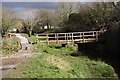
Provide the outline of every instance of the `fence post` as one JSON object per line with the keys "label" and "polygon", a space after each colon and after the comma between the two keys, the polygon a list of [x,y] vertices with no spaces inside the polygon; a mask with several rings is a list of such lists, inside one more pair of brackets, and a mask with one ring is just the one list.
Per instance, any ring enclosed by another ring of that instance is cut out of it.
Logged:
{"label": "fence post", "polygon": [[73,33],[72,34],[72,46],[74,44]]}
{"label": "fence post", "polygon": [[67,43],[66,38],[66,32],[65,35],[65,43]]}
{"label": "fence post", "polygon": [[57,43],[56,34],[55,32],[55,43]]}
{"label": "fence post", "polygon": [[59,44],[58,36],[58,32],[57,35],[57,44]]}
{"label": "fence post", "polygon": [[96,30],[96,41],[98,41],[98,32]]}
{"label": "fence post", "polygon": [[85,42],[84,37],[84,31],[83,34],[83,44]]}
{"label": "fence post", "polygon": [[67,45],[68,43],[68,32],[67,34]]}
{"label": "fence post", "polygon": [[80,33],[80,44],[81,42],[81,31]]}
{"label": "fence post", "polygon": [[39,42],[38,38],[38,34],[36,34],[37,39],[36,40],[37,44]]}
{"label": "fence post", "polygon": [[48,45],[49,43],[49,37],[47,32],[46,34],[46,41]]}
{"label": "fence post", "polygon": [[94,30],[93,32],[93,39],[94,37]]}
{"label": "fence post", "polygon": [[65,34],[65,42],[66,40],[66,32]]}

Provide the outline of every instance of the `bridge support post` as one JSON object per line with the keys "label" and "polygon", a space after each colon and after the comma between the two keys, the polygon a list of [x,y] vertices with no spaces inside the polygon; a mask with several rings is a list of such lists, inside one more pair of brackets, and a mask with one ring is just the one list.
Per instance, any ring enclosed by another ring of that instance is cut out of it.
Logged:
{"label": "bridge support post", "polygon": [[55,43],[57,43],[56,33],[55,36]]}
{"label": "bridge support post", "polygon": [[96,30],[96,41],[98,41],[98,32]]}
{"label": "bridge support post", "polygon": [[94,31],[93,34],[93,39],[95,35],[94,36]]}
{"label": "bridge support post", "polygon": [[66,34],[64,34],[65,36],[65,42],[66,40]]}
{"label": "bridge support post", "polygon": [[67,34],[67,45],[68,43],[68,32]]}
{"label": "bridge support post", "polygon": [[85,42],[84,37],[84,31],[83,34],[83,44]]}
{"label": "bridge support post", "polygon": [[73,34],[72,32],[72,45],[74,45],[74,41]]}
{"label": "bridge support post", "polygon": [[37,37],[36,42],[39,43],[38,36],[38,34],[36,34],[36,39]]}
{"label": "bridge support post", "polygon": [[58,33],[56,37],[57,39],[57,44],[59,44]]}
{"label": "bridge support post", "polygon": [[46,37],[46,41],[48,45],[49,43],[49,37],[47,32]]}

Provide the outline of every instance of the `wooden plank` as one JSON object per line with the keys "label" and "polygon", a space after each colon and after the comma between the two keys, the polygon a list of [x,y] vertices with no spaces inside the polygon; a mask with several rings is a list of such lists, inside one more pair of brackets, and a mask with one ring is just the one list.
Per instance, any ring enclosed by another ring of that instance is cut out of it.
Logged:
{"label": "wooden plank", "polygon": [[[97,39],[94,38],[87,38],[89,39],[84,39],[85,40],[92,40],[90,41],[95,40]],[[83,39],[75,39],[74,41],[80,41],[81,40],[82,42]]]}
{"label": "wooden plank", "polygon": [[50,39],[55,39],[55,37],[47,37]]}
{"label": "wooden plank", "polygon": [[[98,41],[98,36],[103,32],[99,31],[87,31],[83,32],[77,32],[63,33],[51,33],[44,35],[46,34],[39,34],[42,35],[46,36],[44,37],[39,38],[41,39],[46,39],[46,41],[48,44],[52,42],[55,43],[59,44],[60,43],[70,43],[68,42],[73,43],[75,42],[73,41],[78,41],[83,43],[86,42],[96,41],[94,40]],[[38,34],[35,36],[40,36]],[[48,40],[50,39],[55,39],[53,40]],[[54,37],[49,37],[49,36],[53,36]],[[61,39],[63,40],[59,40],[59,38]],[[76,39],[77,38],[79,39]]]}
{"label": "wooden plank", "polygon": [[85,31],[83,32],[73,32],[73,34],[80,33],[88,33],[97,32],[95,31]]}
{"label": "wooden plank", "polygon": [[65,36],[60,36],[57,38],[65,38]]}
{"label": "wooden plank", "polygon": [[89,35],[85,35],[84,33],[84,37],[92,37],[93,35],[94,34]]}
{"label": "wooden plank", "polygon": [[[58,33],[56,34],[69,34],[73,33],[73,34],[86,33],[92,33],[97,31],[85,31],[83,32],[75,32],[63,33]],[[56,33],[50,33],[48,34],[51,35],[55,35]],[[43,33],[41,34],[35,34],[38,35],[46,35]],[[99,31],[97,32],[101,32],[103,31]]]}
{"label": "wooden plank", "polygon": [[44,43],[48,43],[45,41],[40,41],[40,42]]}

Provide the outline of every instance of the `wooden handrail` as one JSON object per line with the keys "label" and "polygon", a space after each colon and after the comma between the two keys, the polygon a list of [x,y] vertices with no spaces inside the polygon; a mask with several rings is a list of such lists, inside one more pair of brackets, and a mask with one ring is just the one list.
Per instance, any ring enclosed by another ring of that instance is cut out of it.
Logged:
{"label": "wooden handrail", "polygon": [[86,31],[84,32],[77,32],[63,33],[52,33],[40,34],[36,34],[37,38],[39,36],[46,36],[44,37],[40,37],[38,38],[45,39],[47,40],[45,41],[49,44],[50,41],[55,42],[59,44],[60,42],[61,41],[65,41],[63,42],[68,43],[70,40],[72,44],[76,41],[81,41],[82,39],[82,43],[85,43],[87,39],[88,41],[93,40],[99,41],[98,40],[98,36],[102,33],[104,32],[102,31]]}
{"label": "wooden handrail", "polygon": [[[54,34],[69,34],[74,33],[72,34],[80,33],[84,33],[82,32],[86,33],[99,32],[104,32],[102,31],[84,31],[80,32],[74,32],[62,33],[49,33],[49,35]],[[40,34],[35,34],[38,35],[46,35],[46,33],[42,33]]]}

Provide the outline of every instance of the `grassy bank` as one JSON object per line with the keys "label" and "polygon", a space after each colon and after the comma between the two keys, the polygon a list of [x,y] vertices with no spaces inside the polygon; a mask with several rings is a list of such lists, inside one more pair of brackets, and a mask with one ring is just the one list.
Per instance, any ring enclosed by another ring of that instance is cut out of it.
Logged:
{"label": "grassy bank", "polygon": [[37,37],[34,35],[33,34],[30,38],[28,35],[29,34],[26,34],[22,33],[21,35],[27,38],[30,42],[35,43],[37,41]]}
{"label": "grassy bank", "polygon": [[[79,52],[76,52],[76,48],[72,46],[66,47],[61,47],[61,45],[47,45],[43,44],[45,45],[35,45],[34,50],[34,52],[38,52],[38,53],[37,57],[33,57],[28,63],[25,63],[21,65],[20,64],[17,70],[16,70],[11,74],[7,77],[14,77],[31,78],[35,78],[39,77],[44,78],[99,78],[103,77],[108,78],[115,78],[118,76],[115,73],[114,69],[109,65],[101,61],[90,60],[88,57]],[[71,55],[74,54],[81,54],[78,57],[72,56]],[[25,69],[20,69],[23,68]]]}
{"label": "grassy bank", "polygon": [[22,49],[21,48],[20,41],[21,40],[15,37],[11,37],[13,38],[2,38],[2,47],[0,51],[3,52],[0,54],[4,55],[11,54],[18,52],[18,50]]}

